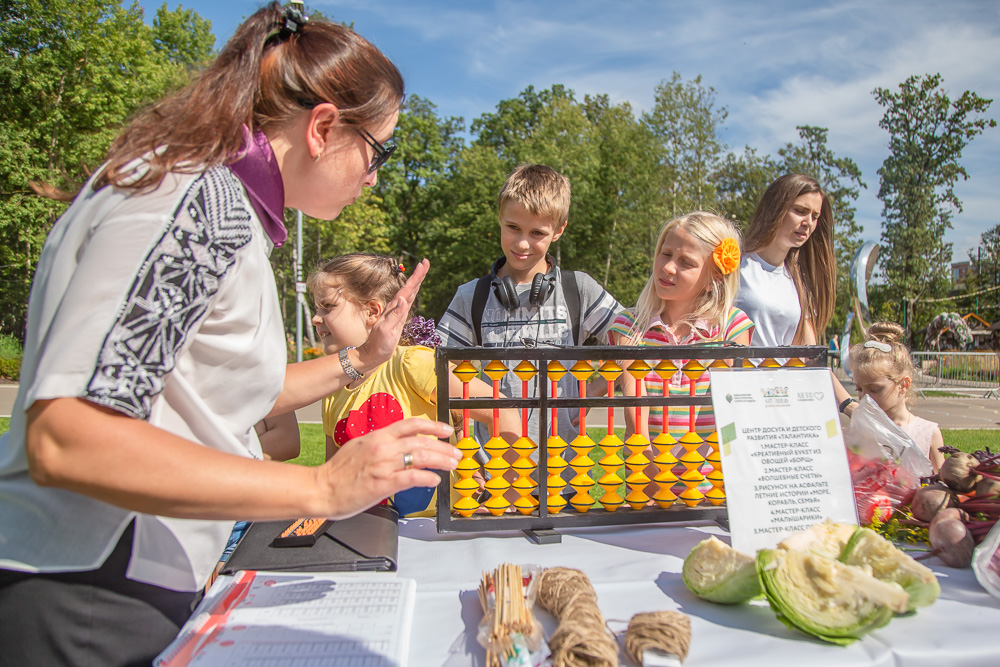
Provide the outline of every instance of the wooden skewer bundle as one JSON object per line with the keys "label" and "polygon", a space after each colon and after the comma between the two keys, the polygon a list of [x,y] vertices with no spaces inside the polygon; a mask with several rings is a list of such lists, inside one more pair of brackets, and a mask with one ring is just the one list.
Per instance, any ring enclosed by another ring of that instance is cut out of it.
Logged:
{"label": "wooden skewer bundle", "polygon": [[491,607],[490,593],[493,592],[493,617],[486,654],[487,658],[486,667],[501,667],[501,657],[508,658],[514,654],[513,636],[519,633],[527,637],[535,632],[535,620],[532,612],[525,599],[521,566],[509,564],[501,564],[492,574],[484,573],[478,590],[480,600],[485,615],[489,615]]}

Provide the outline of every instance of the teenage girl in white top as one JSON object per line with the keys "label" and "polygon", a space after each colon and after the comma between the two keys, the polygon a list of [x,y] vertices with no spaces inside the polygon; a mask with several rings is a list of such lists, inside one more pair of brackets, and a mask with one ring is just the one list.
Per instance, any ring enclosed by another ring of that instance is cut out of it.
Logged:
{"label": "teenage girl in white top", "polygon": [[[753,346],[816,345],[818,332],[824,331],[832,316],[835,307],[836,263],[834,252],[834,222],[829,198],[815,179],[801,174],[786,174],[775,181],[766,189],[744,234],[744,253],[740,269],[740,290],[735,303],[755,324],[752,342]],[[833,375],[835,394],[842,411],[853,412],[850,395]]]}

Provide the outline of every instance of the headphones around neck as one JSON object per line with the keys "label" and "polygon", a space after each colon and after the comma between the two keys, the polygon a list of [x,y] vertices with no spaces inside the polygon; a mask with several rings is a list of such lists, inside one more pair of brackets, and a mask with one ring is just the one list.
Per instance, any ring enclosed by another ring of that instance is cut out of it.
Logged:
{"label": "headphones around neck", "polygon": [[[515,284],[511,276],[498,277],[498,272],[506,262],[506,257],[500,257],[494,263],[491,269],[491,282],[495,296],[509,313],[516,311],[520,304]],[[556,272],[555,263],[551,256],[546,254],[547,266],[552,267],[545,273],[536,273],[533,278],[529,292],[529,304],[534,307],[541,307],[555,290],[556,280]]]}

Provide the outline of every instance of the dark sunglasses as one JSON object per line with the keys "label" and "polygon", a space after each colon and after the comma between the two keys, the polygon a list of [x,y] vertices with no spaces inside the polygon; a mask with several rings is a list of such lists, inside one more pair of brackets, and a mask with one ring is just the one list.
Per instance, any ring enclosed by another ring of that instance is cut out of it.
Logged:
{"label": "dark sunglasses", "polygon": [[373,149],[374,153],[368,168],[369,175],[374,172],[384,165],[395,151],[396,147],[394,143],[388,145],[384,145],[377,140],[368,132],[362,128],[354,128]]}
{"label": "dark sunglasses", "polygon": [[[396,149],[395,143],[384,145],[377,140],[367,131],[363,128],[354,128],[373,149],[374,154],[368,168],[367,173],[371,174],[383,166],[389,159]],[[298,100],[299,104],[304,108],[311,109],[322,103],[315,100],[302,98]]]}

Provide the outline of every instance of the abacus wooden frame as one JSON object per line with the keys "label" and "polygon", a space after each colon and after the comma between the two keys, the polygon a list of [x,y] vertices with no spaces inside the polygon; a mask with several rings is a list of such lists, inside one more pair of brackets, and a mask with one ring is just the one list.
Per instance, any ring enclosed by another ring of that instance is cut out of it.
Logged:
{"label": "abacus wooden frame", "polygon": [[[549,410],[553,408],[663,406],[711,406],[711,392],[698,396],[567,398],[549,397],[548,362],[555,360],[563,362],[582,360],[599,363],[609,360],[697,360],[702,361],[789,358],[801,359],[807,368],[825,367],[827,348],[822,346],[747,347],[742,345],[713,343],[691,346],[606,346],[510,348],[440,347],[436,349],[436,370],[439,421],[448,423],[451,409],[533,408],[539,410],[539,434],[549,434]],[[679,501],[669,508],[649,507],[638,510],[621,508],[612,512],[597,506],[584,513],[566,510],[556,514],[550,513],[544,499],[531,514],[507,513],[499,516],[476,514],[469,517],[452,516],[450,504],[452,479],[443,472],[437,494],[437,531],[441,533],[522,530],[529,534],[561,527],[579,527],[706,520],[724,522],[727,517],[725,504],[688,508]],[[454,398],[449,395],[450,362],[459,363],[464,360],[486,362],[496,360],[516,363],[523,360],[536,363],[538,396],[534,398]],[[537,453],[538,499],[547,498],[547,436],[540,436]],[[754,370],[735,367],[732,371]]]}

